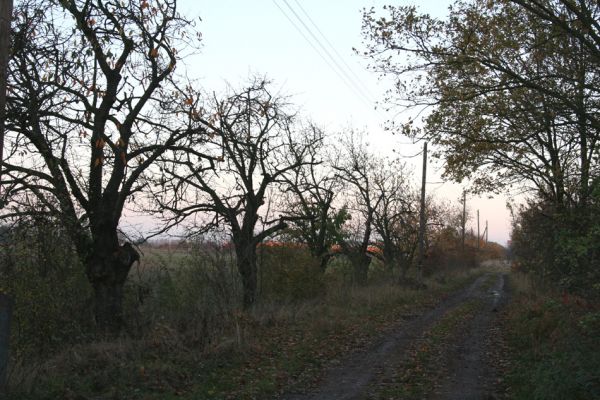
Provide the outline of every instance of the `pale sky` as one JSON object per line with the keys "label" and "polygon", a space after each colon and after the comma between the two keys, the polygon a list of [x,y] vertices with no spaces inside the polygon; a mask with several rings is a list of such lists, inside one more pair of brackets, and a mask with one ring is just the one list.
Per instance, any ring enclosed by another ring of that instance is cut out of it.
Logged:
{"label": "pale sky", "polygon": [[[374,102],[382,99],[386,84],[366,68],[368,62],[353,53],[352,47],[362,49],[361,24],[361,8],[368,7],[380,8],[387,2],[372,0],[220,0],[182,0],[179,9],[189,18],[199,17],[203,20],[198,26],[203,36],[203,46],[200,54],[186,60],[188,76],[198,80],[205,90],[220,92],[226,81],[234,86],[243,85],[251,74],[265,75],[273,81],[282,94],[290,95],[293,103],[300,107],[301,113],[330,132],[336,132],[350,125],[369,132],[369,140],[374,151],[386,155],[393,155],[391,149],[402,155],[414,155],[421,150],[422,144],[412,145],[409,139],[384,132],[382,123],[391,116],[374,109]],[[481,232],[489,220],[489,239],[505,245],[509,237],[510,215],[505,206],[507,197],[468,199],[468,206],[473,216],[480,210]],[[449,183],[439,184],[439,167],[434,164],[429,166],[427,191],[439,198],[458,201],[463,186]],[[420,10],[441,17],[445,16],[449,1],[443,0],[418,1],[414,0],[400,0],[397,4],[418,4]],[[421,175],[420,157],[407,160],[414,167],[413,180],[420,185]],[[311,35],[316,36],[336,62],[330,59]],[[476,221],[473,217],[467,226],[476,229]],[[298,20],[294,12],[303,20]]]}

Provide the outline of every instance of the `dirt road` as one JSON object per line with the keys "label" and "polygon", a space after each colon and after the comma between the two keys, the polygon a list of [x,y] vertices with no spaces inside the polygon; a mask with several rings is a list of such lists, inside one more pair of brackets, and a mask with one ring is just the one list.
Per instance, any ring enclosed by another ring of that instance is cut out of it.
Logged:
{"label": "dirt road", "polygon": [[505,287],[506,278],[500,272],[479,277],[474,283],[449,298],[432,310],[417,316],[405,316],[390,333],[368,349],[352,354],[326,373],[318,386],[301,393],[292,393],[281,398],[287,400],[302,400],[425,399],[495,399],[501,397],[496,394],[498,377],[493,363],[495,324],[498,311],[508,299]]}

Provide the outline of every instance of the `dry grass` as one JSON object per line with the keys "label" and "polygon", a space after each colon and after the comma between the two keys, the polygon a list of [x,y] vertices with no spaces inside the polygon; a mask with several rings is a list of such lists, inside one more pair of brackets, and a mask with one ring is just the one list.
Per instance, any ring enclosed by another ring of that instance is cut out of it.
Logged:
{"label": "dry grass", "polygon": [[[314,378],[329,361],[357,346],[361,346],[390,327],[402,315],[416,313],[431,306],[481,272],[485,269],[437,274],[426,279],[427,291],[393,284],[394,280],[363,287],[348,285],[337,276],[325,275],[321,294],[306,299],[284,292],[301,290],[304,276],[291,274],[290,288],[279,288],[278,297],[267,295],[250,311],[242,311],[239,306],[239,282],[231,261],[218,252],[170,255],[162,250],[143,264],[128,288],[128,333],[121,339],[110,342],[85,343],[67,346],[49,359],[23,362],[12,369],[11,386],[16,399],[86,398],[144,399],[183,398],[261,398],[292,386],[304,384]],[[271,274],[290,270],[278,269],[279,264],[271,266]],[[254,372],[247,369],[251,364]]]}

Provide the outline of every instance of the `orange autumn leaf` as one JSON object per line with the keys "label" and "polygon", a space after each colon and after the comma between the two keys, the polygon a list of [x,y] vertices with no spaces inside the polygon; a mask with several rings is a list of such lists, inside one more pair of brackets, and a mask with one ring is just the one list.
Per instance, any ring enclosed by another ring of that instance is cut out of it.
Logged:
{"label": "orange autumn leaf", "polygon": [[156,58],[158,55],[158,48],[153,48],[150,52],[150,56]]}

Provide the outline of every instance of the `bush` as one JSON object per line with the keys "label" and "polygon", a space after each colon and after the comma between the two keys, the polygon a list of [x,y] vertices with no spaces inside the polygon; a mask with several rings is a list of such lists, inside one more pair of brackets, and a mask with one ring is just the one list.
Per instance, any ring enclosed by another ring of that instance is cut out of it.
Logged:
{"label": "bush", "polygon": [[531,273],[541,285],[548,285],[585,296],[600,299],[600,235],[600,194],[594,196],[592,203],[586,206],[559,207],[542,201],[532,202],[518,209],[513,218],[513,228],[511,238],[511,249],[515,262],[521,271]]}
{"label": "bush", "polygon": [[134,269],[126,286],[126,301],[125,305],[126,319],[129,331],[134,337],[141,337],[152,332],[159,326],[167,326],[175,331],[186,341],[201,348],[213,342],[231,323],[232,317],[239,306],[240,288],[234,261],[230,252],[211,243],[198,242],[191,245],[191,249],[179,249],[173,252],[163,249],[151,248],[146,250],[146,256],[140,268]]}
{"label": "bush", "polygon": [[597,346],[597,325],[599,313],[594,311],[579,301],[564,300],[559,302],[546,293],[540,298],[522,298],[512,304],[507,323],[508,333],[508,341],[513,359],[512,369],[508,375],[508,384],[512,389],[514,398],[521,399],[557,400],[562,399],[600,399],[600,350]]}
{"label": "bush", "polygon": [[87,340],[93,322],[91,318],[92,298],[91,288],[85,276],[83,268],[63,231],[51,220],[37,220],[18,225],[12,229],[5,231],[2,239],[1,256],[3,290],[9,293],[15,300],[15,304],[11,329],[11,352],[14,357],[20,358],[34,355],[39,356],[47,355],[66,343],[74,343]]}
{"label": "bush", "polygon": [[260,246],[259,251],[259,287],[261,299],[272,301],[295,301],[313,298],[324,292],[324,283],[318,260],[311,256],[308,250],[299,246],[283,245],[275,246]]}

